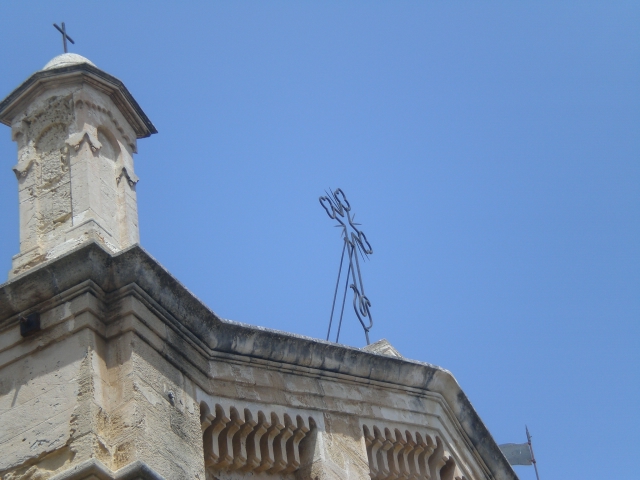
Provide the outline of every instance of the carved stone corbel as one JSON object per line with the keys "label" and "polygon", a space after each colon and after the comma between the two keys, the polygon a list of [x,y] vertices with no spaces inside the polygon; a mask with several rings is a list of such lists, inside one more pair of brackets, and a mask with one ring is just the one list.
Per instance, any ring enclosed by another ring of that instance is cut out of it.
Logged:
{"label": "carved stone corbel", "polygon": [[95,134],[87,129],[83,129],[82,131],[70,135],[68,139],[64,142],[68,145],[78,150],[82,142],[86,140],[89,144],[93,153],[101,149],[102,145]]}
{"label": "carved stone corbel", "polygon": [[435,436],[435,441],[428,435],[417,432],[412,433],[408,431],[403,432],[395,428],[393,432],[388,428],[381,429],[375,425],[371,427],[363,425],[364,438],[369,462],[370,476],[373,480],[467,480],[458,468],[454,457],[445,451],[444,443],[440,437]]}
{"label": "carved stone corbel", "polygon": [[206,467],[218,471],[235,471],[253,474],[276,475],[292,473],[299,469],[301,464],[301,443],[314,424],[309,416],[308,422],[299,415],[293,417],[287,414],[281,417],[274,412],[266,413],[261,410],[252,412],[249,408],[240,409],[232,406],[228,411],[220,405],[210,406],[201,403],[201,418],[205,463]]}
{"label": "carved stone corbel", "polygon": [[117,183],[119,184],[122,178],[126,177],[128,183],[131,188],[132,188],[138,183],[139,179],[135,173],[131,172],[128,171],[126,167],[122,167],[120,174],[117,178]]}
{"label": "carved stone corbel", "polygon": [[12,170],[16,176],[17,179],[23,178],[27,176],[32,167],[36,162],[34,158],[31,158],[26,164],[26,165],[21,166],[20,164],[16,164],[12,169]]}

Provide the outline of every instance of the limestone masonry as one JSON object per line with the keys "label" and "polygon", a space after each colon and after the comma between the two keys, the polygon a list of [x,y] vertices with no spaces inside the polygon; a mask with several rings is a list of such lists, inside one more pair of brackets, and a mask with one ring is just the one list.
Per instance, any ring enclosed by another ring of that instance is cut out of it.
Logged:
{"label": "limestone masonry", "polygon": [[0,122],[10,127],[12,138],[18,145],[18,159],[13,169],[18,182],[20,222],[20,252],[14,257],[8,281],[0,286],[0,477],[5,480],[22,479],[166,479],[235,480],[300,479],[513,480],[518,479],[452,374],[438,367],[405,359],[384,339],[363,350],[220,319],[139,246],[134,156],[137,140],[157,131],[122,83],[77,54],[65,54],[53,59],[0,103]]}

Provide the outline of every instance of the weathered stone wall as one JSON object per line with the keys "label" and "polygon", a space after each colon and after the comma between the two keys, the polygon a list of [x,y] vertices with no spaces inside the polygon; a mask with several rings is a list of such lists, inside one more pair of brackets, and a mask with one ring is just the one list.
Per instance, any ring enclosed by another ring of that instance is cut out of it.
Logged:
{"label": "weathered stone wall", "polygon": [[61,299],[61,304],[50,308],[44,307],[41,316],[42,332],[24,340],[15,321],[0,331],[2,346],[0,362],[0,476],[4,479],[44,479],[67,471],[94,458],[109,471],[116,472],[135,462],[151,465],[164,478],[204,478],[201,435],[198,405],[185,394],[184,376],[126,327],[132,319],[120,318],[110,333],[104,322],[104,313],[109,307],[83,288]]}
{"label": "weathered stone wall", "polygon": [[0,472],[12,472],[3,477],[9,479],[34,477],[35,472],[49,472],[69,466],[76,454],[69,446],[81,433],[77,431],[77,422],[84,400],[91,389],[90,361],[91,357],[86,345],[87,335],[79,335],[61,342],[57,348],[37,352],[4,367],[0,372],[0,441],[2,448],[0,458]]}
{"label": "weathered stone wall", "polygon": [[[516,479],[509,466],[450,374],[436,367],[365,352],[346,347],[220,320],[137,246],[114,256],[93,243],[34,269],[0,287],[0,423],[9,427],[0,431],[0,474],[7,478],[109,478],[125,478],[133,472],[141,478],[298,479],[412,478],[467,479]],[[29,337],[20,337],[18,318],[32,311],[41,312],[42,330]]]}

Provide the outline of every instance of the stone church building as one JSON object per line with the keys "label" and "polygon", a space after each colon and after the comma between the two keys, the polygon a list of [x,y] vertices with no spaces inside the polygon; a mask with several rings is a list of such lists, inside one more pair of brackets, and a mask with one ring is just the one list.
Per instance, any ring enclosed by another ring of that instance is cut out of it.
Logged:
{"label": "stone church building", "polygon": [[137,141],[157,131],[122,82],[77,54],[58,55],[0,102],[0,122],[11,128],[11,137],[17,144],[18,159],[13,168],[18,185],[20,250],[13,258],[8,281],[0,286],[0,477],[4,480],[208,479],[229,480],[309,479],[516,480],[515,474],[451,373],[433,365],[404,359],[385,341],[360,349],[225,320],[213,313],[139,245],[134,155]]}

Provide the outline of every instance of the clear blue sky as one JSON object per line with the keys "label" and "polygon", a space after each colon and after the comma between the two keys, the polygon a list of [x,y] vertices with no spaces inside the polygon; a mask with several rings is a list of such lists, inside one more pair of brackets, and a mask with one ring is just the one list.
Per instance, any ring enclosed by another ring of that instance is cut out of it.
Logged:
{"label": "clear blue sky", "polygon": [[[325,189],[343,187],[375,251],[362,270],[375,321],[371,339],[387,338],[403,355],[451,369],[498,443],[524,441],[524,423],[532,430],[542,479],[637,479],[640,439],[640,2],[409,2],[53,2],[0,2],[0,97],[4,96],[61,51],[61,40],[51,23],[65,21],[75,44],[71,49],[125,82],[160,133],[140,141],[136,164],[142,246],[217,313],[226,318],[321,338],[325,335],[341,246],[339,235],[317,201]],[[7,127],[0,128],[0,271],[8,272],[11,256],[18,252],[17,187],[12,171],[17,152]],[[365,341],[350,310],[341,341],[356,347]],[[530,467],[516,469],[522,480],[536,478]]]}

